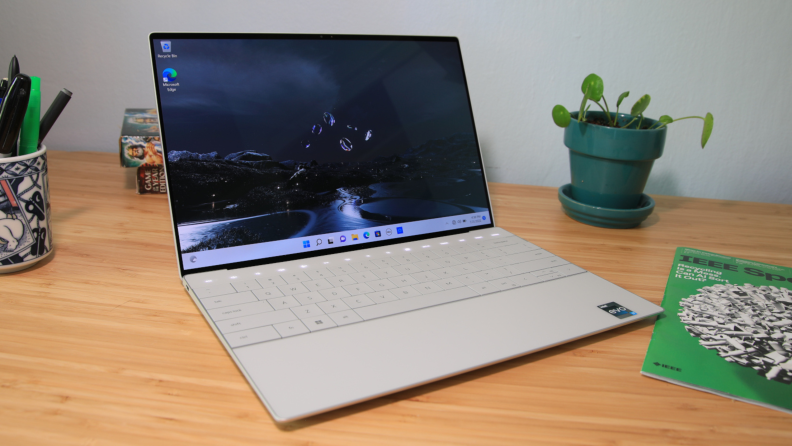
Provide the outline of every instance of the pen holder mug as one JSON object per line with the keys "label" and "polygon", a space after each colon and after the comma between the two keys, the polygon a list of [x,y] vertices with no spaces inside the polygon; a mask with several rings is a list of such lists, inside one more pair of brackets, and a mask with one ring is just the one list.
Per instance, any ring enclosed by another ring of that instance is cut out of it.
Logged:
{"label": "pen holder mug", "polygon": [[51,213],[48,188],[46,147],[41,145],[37,152],[25,155],[0,159],[0,273],[14,272],[30,267],[52,253],[52,239],[50,225],[50,217]]}

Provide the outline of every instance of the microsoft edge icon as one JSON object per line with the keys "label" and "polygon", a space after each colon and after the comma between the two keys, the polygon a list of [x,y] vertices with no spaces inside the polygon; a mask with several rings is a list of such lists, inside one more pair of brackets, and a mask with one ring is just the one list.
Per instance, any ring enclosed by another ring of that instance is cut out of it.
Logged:
{"label": "microsoft edge icon", "polygon": [[368,232],[364,232],[363,235],[364,238],[366,239],[370,238],[370,233]]}
{"label": "microsoft edge icon", "polygon": [[166,82],[173,82],[177,76],[177,71],[171,68],[166,68],[163,72],[163,81]]}

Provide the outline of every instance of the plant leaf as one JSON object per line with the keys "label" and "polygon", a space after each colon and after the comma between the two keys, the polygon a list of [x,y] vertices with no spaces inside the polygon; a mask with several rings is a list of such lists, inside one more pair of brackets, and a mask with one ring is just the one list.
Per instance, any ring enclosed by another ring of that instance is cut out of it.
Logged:
{"label": "plant leaf", "polygon": [[667,125],[673,122],[673,118],[672,118],[668,115],[663,115],[657,120],[663,124]]}
{"label": "plant leaf", "polygon": [[640,115],[645,111],[649,104],[651,99],[649,95],[645,94],[637,101],[632,108],[631,113],[634,117]]}
{"label": "plant leaf", "polygon": [[711,134],[713,128],[714,120],[712,114],[708,112],[704,119],[704,126],[701,141],[702,150],[707,142]]}
{"label": "plant leaf", "polygon": [[617,101],[617,109],[625,98],[629,96],[629,91],[626,91],[620,95]]}
{"label": "plant leaf", "polygon": [[568,110],[564,106],[559,104],[554,107],[552,111],[553,120],[557,126],[564,128],[569,125],[571,120],[571,116]]}
{"label": "plant leaf", "polygon": [[603,94],[604,90],[604,84],[601,78],[597,74],[592,73],[585,78],[581,87],[581,90],[585,95],[588,90],[589,99],[597,103],[601,98]]}
{"label": "plant leaf", "polygon": [[584,96],[581,103],[578,117],[578,121],[581,122],[585,122],[585,106],[590,97],[588,90],[588,89],[584,92]]}

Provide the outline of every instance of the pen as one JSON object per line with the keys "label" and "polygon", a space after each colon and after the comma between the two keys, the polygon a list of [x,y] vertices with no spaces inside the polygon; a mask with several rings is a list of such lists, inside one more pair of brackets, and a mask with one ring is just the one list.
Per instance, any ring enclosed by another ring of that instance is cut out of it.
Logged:
{"label": "pen", "polygon": [[14,78],[9,87],[4,100],[0,107],[0,158],[4,157],[15,156],[14,149],[18,138],[29,101],[31,86],[31,78],[24,74],[18,74]]}
{"label": "pen", "polygon": [[8,82],[11,83],[20,71],[19,63],[17,58],[15,54],[11,60],[9,64],[8,73]]}
{"label": "pen", "polygon": [[[20,68],[18,60],[15,54],[11,60],[9,64],[8,73],[8,78],[9,88],[11,83],[15,80],[16,76],[20,73]],[[16,156],[18,148],[16,139],[15,139],[10,150],[11,152],[10,156]]]}
{"label": "pen", "polygon": [[39,132],[38,143],[40,144],[48,133],[55,122],[71,98],[72,92],[64,88],[58,94],[43,117],[42,116]]}

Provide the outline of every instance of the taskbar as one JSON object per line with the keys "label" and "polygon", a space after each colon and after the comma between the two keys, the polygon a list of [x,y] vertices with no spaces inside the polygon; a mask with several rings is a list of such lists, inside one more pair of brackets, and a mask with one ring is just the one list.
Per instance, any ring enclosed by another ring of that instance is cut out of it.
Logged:
{"label": "taskbar", "polygon": [[392,225],[387,225],[293,238],[283,240],[182,254],[182,262],[184,270],[188,270],[298,254],[364,244],[385,240],[416,236],[491,224],[491,214],[487,211],[483,212],[431,219]]}

